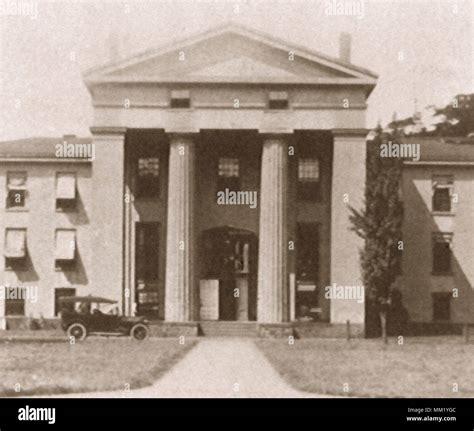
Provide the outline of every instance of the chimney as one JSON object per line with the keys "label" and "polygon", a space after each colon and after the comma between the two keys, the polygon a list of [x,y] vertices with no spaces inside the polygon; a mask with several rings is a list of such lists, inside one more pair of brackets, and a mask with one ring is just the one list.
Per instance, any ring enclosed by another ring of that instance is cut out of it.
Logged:
{"label": "chimney", "polygon": [[339,43],[339,59],[344,62],[349,63],[351,62],[351,45],[352,39],[350,34],[345,32],[341,32],[340,34]]}

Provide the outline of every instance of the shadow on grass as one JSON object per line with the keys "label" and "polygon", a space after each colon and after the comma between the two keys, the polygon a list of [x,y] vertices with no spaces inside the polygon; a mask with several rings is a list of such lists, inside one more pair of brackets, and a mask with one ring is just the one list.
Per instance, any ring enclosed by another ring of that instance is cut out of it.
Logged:
{"label": "shadow on grass", "polygon": [[385,346],[378,340],[332,340],[312,339],[298,340],[293,345],[280,340],[257,340],[256,344],[279,373],[290,385],[304,392],[349,397],[406,398],[410,397],[417,398],[453,398],[474,396],[474,362],[472,358],[474,354],[474,343],[464,344],[461,337],[441,337],[437,339],[406,339],[400,346],[393,338],[389,345]]}
{"label": "shadow on grass", "polygon": [[89,340],[72,346],[68,343],[7,343],[0,353],[0,360],[4,365],[0,371],[0,397],[16,397],[69,394],[89,392],[120,391],[126,392],[152,385],[157,380],[188,353],[198,340],[187,340],[185,345],[180,345],[176,339],[149,340],[145,342],[138,342],[131,340]]}

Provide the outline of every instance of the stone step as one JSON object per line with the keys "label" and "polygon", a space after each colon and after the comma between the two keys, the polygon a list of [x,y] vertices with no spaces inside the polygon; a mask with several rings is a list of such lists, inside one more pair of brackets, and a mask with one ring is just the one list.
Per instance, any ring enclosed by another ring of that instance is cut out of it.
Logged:
{"label": "stone step", "polygon": [[216,321],[214,322],[200,322],[199,325],[201,330],[200,332],[205,336],[229,336],[252,337],[257,337],[257,324],[254,322],[223,321]]}

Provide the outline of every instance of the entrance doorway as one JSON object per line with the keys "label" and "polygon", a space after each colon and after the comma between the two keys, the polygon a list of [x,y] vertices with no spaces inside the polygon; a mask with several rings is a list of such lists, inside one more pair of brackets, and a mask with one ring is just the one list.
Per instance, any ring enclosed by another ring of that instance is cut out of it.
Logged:
{"label": "entrance doorway", "polygon": [[257,283],[257,237],[253,232],[226,226],[209,229],[202,234],[201,254],[203,271],[200,282],[200,320],[256,321]]}

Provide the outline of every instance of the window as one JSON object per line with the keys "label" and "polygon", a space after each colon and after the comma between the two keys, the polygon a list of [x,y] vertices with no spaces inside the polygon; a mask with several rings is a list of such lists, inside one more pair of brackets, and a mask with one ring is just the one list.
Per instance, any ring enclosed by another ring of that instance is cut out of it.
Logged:
{"label": "window", "polygon": [[6,205],[7,209],[20,208],[24,208],[26,205],[26,196],[27,174],[26,172],[7,172],[7,200]]}
{"label": "window", "polygon": [[447,292],[432,293],[433,315],[433,321],[450,321],[450,305],[451,293]]}
{"label": "window", "polygon": [[159,223],[153,222],[140,222],[136,224],[136,254],[135,258],[136,276],[136,295],[135,299],[137,306],[136,310],[138,315],[144,315],[156,317],[160,307],[159,300],[159,249],[160,245],[159,240]]}
{"label": "window", "polygon": [[451,197],[453,193],[453,176],[434,176],[432,180],[433,195],[432,196],[432,212],[451,212],[452,208],[451,204],[452,200]]}
{"label": "window", "polygon": [[26,262],[27,253],[26,236],[26,229],[11,228],[7,228],[5,236],[5,268],[13,270],[20,270],[24,269]]}
{"label": "window", "polygon": [[239,158],[219,158],[218,165],[218,179],[217,190],[218,192],[227,190],[231,191],[240,191],[240,173]]}
{"label": "window", "polygon": [[170,107],[173,108],[190,108],[190,94],[188,90],[175,90],[171,92],[171,96]]}
{"label": "window", "polygon": [[63,297],[66,297],[75,296],[76,292],[76,289],[72,288],[57,288],[55,289],[54,298],[54,315],[57,316],[62,309],[72,311],[74,311],[74,303],[68,303],[60,304],[59,299]]}
{"label": "window", "polygon": [[286,92],[282,91],[273,91],[269,93],[269,109],[281,110],[282,109],[288,109],[288,96]]}
{"label": "window", "polygon": [[75,268],[76,260],[76,230],[72,229],[56,229],[56,236],[55,261],[56,269],[67,270],[71,270]]}
{"label": "window", "polygon": [[159,223],[153,222],[140,222],[136,224],[136,275],[137,279],[146,282],[156,281],[158,278],[158,269],[159,263],[158,259],[159,255]]}
{"label": "window", "polygon": [[56,180],[56,210],[61,211],[70,211],[75,209],[77,204],[76,193],[76,177],[75,173],[57,173]]}
{"label": "window", "polygon": [[297,192],[299,200],[308,201],[315,201],[320,200],[320,183],[319,160],[314,158],[300,158],[298,161],[298,188]]}
{"label": "window", "polygon": [[137,198],[159,198],[159,157],[150,157],[148,158],[138,158],[137,187]]}
{"label": "window", "polygon": [[10,287],[6,293],[5,304],[5,316],[25,316],[25,288],[17,287]]}
{"label": "window", "polygon": [[313,313],[317,310],[319,303],[318,293],[319,271],[319,235],[317,223],[298,223],[297,228],[296,257],[296,280],[297,282],[295,299],[296,315],[299,319],[314,318]]}
{"label": "window", "polygon": [[433,243],[432,248],[432,254],[433,266],[432,270],[434,274],[449,274],[451,271],[451,254],[452,234],[446,234],[434,233],[432,239]]}

